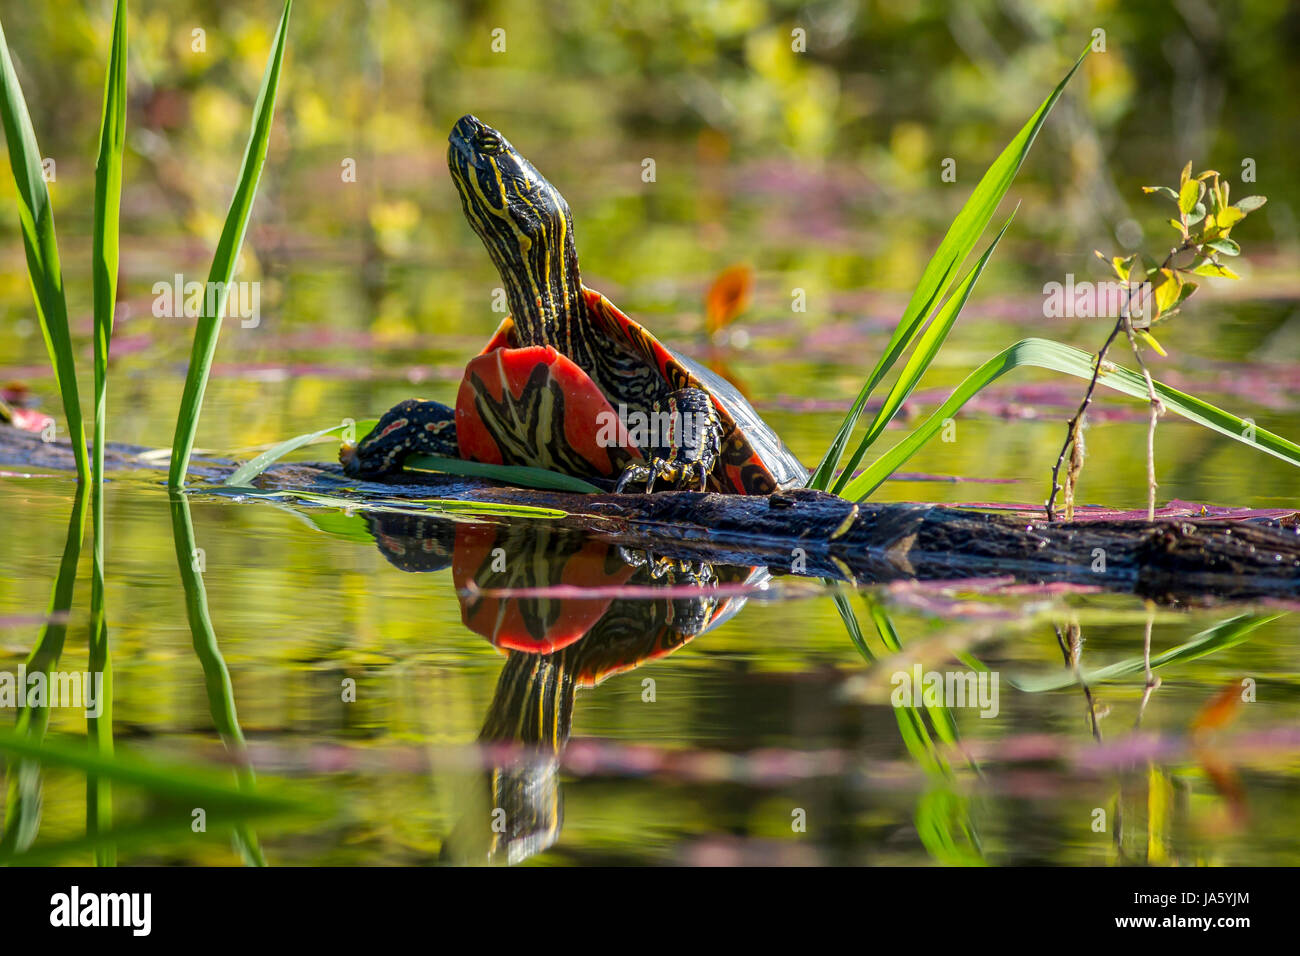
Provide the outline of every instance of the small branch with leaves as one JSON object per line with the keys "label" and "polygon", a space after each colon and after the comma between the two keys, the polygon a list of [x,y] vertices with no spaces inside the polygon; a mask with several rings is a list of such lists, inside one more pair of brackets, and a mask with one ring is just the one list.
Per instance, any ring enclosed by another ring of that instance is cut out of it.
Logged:
{"label": "small branch with leaves", "polygon": [[1257,195],[1229,204],[1230,184],[1212,169],[1194,175],[1189,161],[1182,171],[1178,188],[1163,186],[1144,186],[1144,192],[1164,196],[1176,204],[1178,216],[1167,221],[1182,237],[1159,264],[1144,254],[1108,258],[1098,251],[1095,255],[1112,268],[1125,289],[1119,317],[1096,357],[1093,374],[1078,409],[1067,423],[1066,438],[1052,470],[1052,489],[1045,507],[1048,521],[1056,520],[1058,494],[1063,499],[1066,521],[1073,517],[1074,494],[1084,459],[1083,427],[1099,378],[1108,365],[1107,356],[1117,338],[1124,333],[1147,385],[1150,410],[1147,446],[1148,520],[1154,520],[1156,488],[1155,461],[1155,433],[1159,416],[1164,412],[1142,350],[1149,347],[1163,357],[1167,353],[1151,333],[1152,327],[1173,318],[1199,286],[1191,277],[1240,278],[1221,262],[1221,258],[1239,256],[1241,247],[1229,235],[1232,229],[1251,212],[1263,206],[1267,198]]}

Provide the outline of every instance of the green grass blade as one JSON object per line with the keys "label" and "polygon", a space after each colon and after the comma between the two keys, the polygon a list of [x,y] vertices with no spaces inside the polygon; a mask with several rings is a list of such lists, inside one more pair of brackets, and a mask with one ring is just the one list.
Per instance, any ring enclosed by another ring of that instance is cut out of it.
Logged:
{"label": "green grass blade", "polygon": [[344,511],[377,512],[412,515],[435,514],[462,515],[476,518],[505,517],[548,519],[568,517],[569,513],[562,510],[525,505],[484,501],[430,498],[372,498],[358,499],[301,490],[268,492],[253,488],[238,489],[240,496],[271,501],[299,501]]}
{"label": "green grass blade", "polygon": [[[492,479],[520,487],[586,493],[600,493],[600,488],[580,478],[533,467],[498,465],[437,456],[413,455],[406,458],[405,467],[409,469]],[[263,452],[240,467],[225,480],[224,485],[233,488],[246,488],[252,480],[281,458],[345,427],[341,424],[319,431],[300,435],[282,442]],[[359,434],[365,434],[374,428],[376,420],[355,422],[353,426]]]}
{"label": "green grass blade", "polygon": [[878,411],[857,448],[838,477],[833,491],[838,494],[851,479],[853,473],[868,450],[895,416],[940,351],[950,331],[990,258],[1014,217],[1013,212],[978,261],[941,308],[933,320],[926,328],[882,406]]}
{"label": "green grass blade", "polygon": [[404,464],[407,469],[427,470],[463,476],[488,478],[521,487],[582,493],[601,493],[601,489],[585,480],[572,476],[533,467],[500,465],[430,455],[411,455]]}
{"label": "green grass blade", "polygon": [[929,262],[885,349],[841,425],[826,454],[808,481],[808,487],[825,490],[829,487],[870,394],[919,334],[922,325],[956,277],[959,267],[973,249],[1019,170],[1040,128],[1066,86],[1089,53],[1086,49],[1066,75],[986,172],[957,216]]}
{"label": "green grass blade", "polygon": [[198,320],[172,448],[168,485],[174,488],[182,487],[193,446],[205,390],[218,339],[231,279],[242,246],[267,150],[286,40],[292,0],[286,1],[254,110],[253,121],[237,184],[216,249],[208,279],[209,287],[218,290],[215,296],[204,296],[204,313]]}
{"label": "green grass blade", "polygon": [[[99,717],[87,717],[87,733],[94,751],[111,758],[113,751],[111,666],[105,605],[104,450],[106,439],[106,393],[108,356],[113,327],[119,259],[119,232],[127,84],[127,0],[116,0],[111,47],[106,76],[95,181],[92,268],[94,316],[94,379],[95,383],[92,512],[93,530],[91,616],[89,644],[89,671],[103,675],[103,708]],[[88,837],[109,830],[112,825],[111,782],[94,775],[87,775],[86,809]],[[97,865],[112,866],[117,861],[112,843],[97,843],[95,852]]]}
{"label": "green grass blade", "polygon": [[252,793],[230,786],[221,772],[161,764],[155,759],[145,759],[119,754],[106,758],[87,751],[79,739],[57,738],[36,742],[25,735],[12,732],[0,732],[0,751],[50,766],[57,766],[105,776],[123,784],[141,788],[157,799],[186,806],[200,806],[232,812],[259,812],[292,813],[304,808],[299,799],[281,794]]}
{"label": "green grass blade", "polygon": [[79,481],[89,481],[89,464],[59,257],[51,201],[44,177],[41,156],[23,94],[11,59],[3,30],[0,25],[0,119],[3,123],[11,166],[17,190],[20,224],[37,314],[62,400]]}
{"label": "green grass blade", "polygon": [[[225,480],[224,484],[231,486],[248,486],[251,481],[278,460],[291,452],[310,444],[328,435],[348,427],[348,423],[342,423],[322,430],[293,437],[276,445],[242,465]],[[357,431],[364,434],[373,429],[378,420],[352,423]]]}
{"label": "green grass blade", "polygon": [[[987,361],[968,376],[936,411],[910,434],[869,466],[842,491],[844,497],[860,501],[868,497],[895,471],[942,428],[944,420],[953,416],[971,397],[1006,373],[1024,366],[1033,366],[1072,375],[1084,380],[1091,379],[1095,356],[1080,349],[1049,340],[1031,338],[1020,341]],[[1300,467],[1300,446],[1190,395],[1156,382],[1155,389],[1166,408],[1198,424]],[[1099,384],[1142,400],[1147,398],[1147,386],[1141,375],[1124,367],[1108,367],[1099,378]]]}

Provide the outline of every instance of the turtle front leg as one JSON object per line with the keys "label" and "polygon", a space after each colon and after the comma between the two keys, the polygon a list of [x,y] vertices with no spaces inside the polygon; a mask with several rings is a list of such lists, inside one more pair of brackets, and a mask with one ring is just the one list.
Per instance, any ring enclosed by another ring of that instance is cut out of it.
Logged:
{"label": "turtle front leg", "polygon": [[722,442],[722,425],[711,397],[703,389],[687,388],[672,392],[654,408],[652,420],[660,442],[645,462],[632,463],[625,469],[616,487],[616,493],[621,493],[627,484],[645,482],[645,493],[651,493],[657,480],[665,480],[677,489],[703,491],[719,456]]}
{"label": "turtle front leg", "polygon": [[407,457],[413,454],[424,454],[444,457],[459,458],[454,409],[438,402],[410,399],[399,403],[383,415],[373,429],[355,446],[344,445],[340,452],[340,461],[350,477],[370,478],[400,472]]}

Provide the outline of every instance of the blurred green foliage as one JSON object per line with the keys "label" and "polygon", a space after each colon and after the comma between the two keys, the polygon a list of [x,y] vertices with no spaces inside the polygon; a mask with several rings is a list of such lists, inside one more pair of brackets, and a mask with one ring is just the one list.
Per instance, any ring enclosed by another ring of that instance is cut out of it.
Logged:
{"label": "blurred green foliage", "polygon": [[[940,230],[1005,139],[1095,29],[1105,29],[1106,53],[1093,56],[1017,189],[1027,205],[1017,230],[1039,244],[1026,266],[1052,261],[1062,250],[1103,245],[1117,228],[1122,248],[1134,248],[1161,221],[1131,199],[1140,185],[1171,173],[1168,156],[1190,156],[1235,178],[1248,157],[1275,204],[1265,217],[1271,238],[1293,241],[1300,169],[1289,112],[1300,87],[1300,68],[1290,54],[1300,39],[1300,14],[1284,0],[1211,4],[980,0],[964,3],[672,1],[568,3],[363,3],[304,9],[296,19],[263,205],[246,264],[250,276],[297,242],[355,241],[381,290],[402,262],[467,270],[476,303],[495,277],[464,228],[442,167],[446,131],[459,114],[474,111],[503,130],[569,195],[578,219],[584,267],[607,283],[647,283],[750,257],[763,270],[800,270],[822,288],[909,287]],[[264,2],[142,2],[133,5],[130,123],[125,234],[152,237],[148,250],[184,250],[189,236],[211,245],[232,180],[278,7]],[[6,11],[6,22],[43,146],[58,161],[61,222],[87,214],[89,144],[98,107],[109,5],[53,0]],[[378,292],[362,321],[433,330],[464,314],[472,293],[445,280],[386,303]],[[10,190],[0,190],[0,236],[13,229]],[[345,189],[338,173],[345,157],[357,160],[358,182]],[[641,182],[641,160],[656,159],[657,183]],[[956,160],[956,183],[939,180],[944,158]],[[806,52],[792,52],[794,30],[805,31]],[[143,282],[168,271],[127,268]],[[505,51],[493,52],[493,30],[504,29]]]}

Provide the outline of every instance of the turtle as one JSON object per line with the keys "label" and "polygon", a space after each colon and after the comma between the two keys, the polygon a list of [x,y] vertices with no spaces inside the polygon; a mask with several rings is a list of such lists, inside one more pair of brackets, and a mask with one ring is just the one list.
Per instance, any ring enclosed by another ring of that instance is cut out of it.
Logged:
{"label": "turtle", "polygon": [[498,269],[510,312],[480,354],[467,363],[453,409],[438,402],[410,398],[391,408],[359,443],[342,447],[339,457],[349,477],[375,478],[399,472],[408,456],[420,454],[543,468],[579,477],[612,481],[618,493],[630,485],[739,494],[764,495],[804,484],[809,473],[736,388],[714,372],[667,347],[598,292],[583,285],[579,271],[572,215],[564,197],[500,132],[468,114],[456,122],[449,136],[448,165],[467,219]]}

